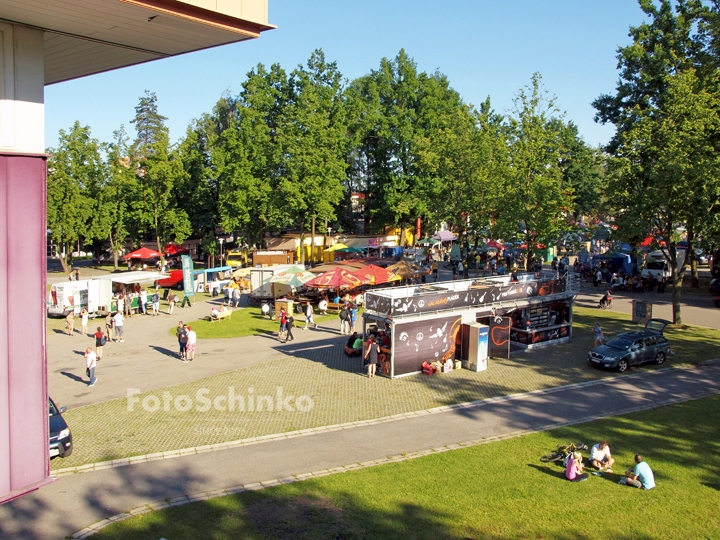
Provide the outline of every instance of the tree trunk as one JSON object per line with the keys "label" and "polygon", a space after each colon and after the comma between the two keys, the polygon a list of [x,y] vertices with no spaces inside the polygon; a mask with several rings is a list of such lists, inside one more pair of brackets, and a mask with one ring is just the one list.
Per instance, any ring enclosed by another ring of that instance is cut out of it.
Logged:
{"label": "tree trunk", "polygon": [[678,271],[677,264],[677,252],[675,244],[670,244],[669,247],[668,252],[671,268],[671,276],[673,291],[672,290],[673,313],[673,324],[682,325],[681,308],[680,302],[681,300],[681,291],[682,279],[686,265],[686,262],[682,266],[681,271]]}
{"label": "tree trunk", "polygon": [[114,269],[116,272],[119,268],[118,263],[118,252],[116,249],[116,245],[114,241],[113,240],[112,233],[113,232],[109,233],[109,241],[111,249],[111,252],[113,256],[113,261]]}
{"label": "tree trunk", "polygon": [[71,269],[71,256],[66,242],[62,242],[58,245],[62,247],[62,252],[58,252],[58,257],[60,261],[64,273],[69,273]]}
{"label": "tree trunk", "polygon": [[694,249],[692,250],[688,250],[688,254],[691,258],[690,262],[691,266],[691,288],[699,288],[699,277],[697,264],[697,260],[695,256]]}

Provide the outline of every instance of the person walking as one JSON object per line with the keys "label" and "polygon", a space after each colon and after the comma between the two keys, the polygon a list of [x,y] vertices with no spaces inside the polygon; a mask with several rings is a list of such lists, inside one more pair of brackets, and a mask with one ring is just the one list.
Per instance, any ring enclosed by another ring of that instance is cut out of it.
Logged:
{"label": "person walking", "polygon": [[106,336],[107,340],[112,341],[113,339],[113,317],[111,312],[108,312],[105,318],[105,320]]}
{"label": "person walking", "polygon": [[103,348],[106,343],[107,339],[104,333],[102,332],[101,327],[97,327],[97,331],[94,335],[95,339],[96,353],[98,361],[102,359]]}
{"label": "person walking", "polygon": [[306,330],[312,324],[314,328],[317,328],[317,325],[314,321],[313,315],[314,311],[311,303],[309,301],[306,303],[305,314],[306,318],[305,325],[304,329]]}
{"label": "person walking", "polygon": [[89,314],[87,310],[88,309],[83,308],[81,311],[81,334],[86,335],[87,335],[87,327],[89,320]]}
{"label": "person walking", "polygon": [[176,294],[171,292],[168,298],[168,310],[167,314],[170,315],[174,312],[173,311],[176,301],[177,302],[178,298]]}
{"label": "person walking", "polygon": [[603,345],[603,343],[604,335],[601,327],[599,322],[596,322],[594,328],[594,334],[595,338],[594,347],[597,347]]}
{"label": "person walking", "polygon": [[368,371],[368,378],[372,378],[375,377],[377,362],[378,364],[378,345],[374,341],[374,336],[371,336],[368,340],[368,346],[366,352],[364,356],[364,360],[367,361]]}
{"label": "person walking", "polygon": [[123,331],[124,323],[124,315],[119,311],[113,316],[113,326],[115,334],[115,341],[120,342],[124,342],[124,335]]}
{"label": "person walking", "polygon": [[74,312],[71,310],[66,316],[65,318],[67,327],[67,332],[70,337],[73,337],[74,327]]}
{"label": "person walking", "polygon": [[295,320],[292,314],[288,314],[287,319],[287,324],[286,328],[287,328],[285,340],[281,343],[286,343],[287,341],[291,341],[295,339],[292,333],[292,329],[294,325],[295,321]]}
{"label": "person walking", "polygon": [[185,362],[189,361],[193,361],[195,352],[197,339],[196,332],[192,330],[192,326],[187,326],[187,341],[186,350],[187,348],[186,358]]}
{"label": "person walking", "polygon": [[152,298],[152,302],[153,316],[155,316],[159,314],[159,309],[160,297],[158,292],[157,291],[153,294]]}
{"label": "person walking", "polygon": [[86,366],[86,373],[89,378],[89,382],[88,387],[94,386],[97,380],[95,372],[97,357],[94,351],[93,353],[92,347],[88,347],[85,352]]}
{"label": "person walking", "polygon": [[238,285],[234,290],[233,294],[234,296],[235,303],[235,307],[238,308],[240,307],[241,298],[242,296],[242,291],[241,289]]}

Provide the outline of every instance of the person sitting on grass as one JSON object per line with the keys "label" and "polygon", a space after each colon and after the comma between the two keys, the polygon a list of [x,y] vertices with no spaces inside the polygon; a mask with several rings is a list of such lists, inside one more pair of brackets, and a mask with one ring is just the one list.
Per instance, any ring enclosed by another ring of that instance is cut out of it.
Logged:
{"label": "person sitting on grass", "polygon": [[621,479],[619,483],[638,488],[648,490],[655,487],[654,476],[652,471],[647,463],[643,461],[642,455],[636,454],[634,457],[635,465],[634,469],[628,469],[625,474],[626,478]]}
{"label": "person sitting on grass", "polygon": [[611,468],[614,463],[614,459],[612,458],[608,444],[606,441],[602,441],[592,446],[589,459],[592,465],[600,471],[606,470],[604,472],[613,473]]}
{"label": "person sitting on grass", "polygon": [[583,473],[584,467],[582,463],[582,457],[580,452],[574,452],[568,461],[565,473],[566,473],[566,478],[572,482],[580,482],[588,479],[589,475],[588,473]]}

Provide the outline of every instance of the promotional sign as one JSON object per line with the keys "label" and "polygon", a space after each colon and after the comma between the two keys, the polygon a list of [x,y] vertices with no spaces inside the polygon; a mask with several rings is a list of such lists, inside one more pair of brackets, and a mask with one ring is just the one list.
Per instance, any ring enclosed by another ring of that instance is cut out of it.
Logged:
{"label": "promotional sign", "polygon": [[510,338],[511,318],[507,317],[491,317],[489,328],[489,356],[495,358],[509,358],[510,352]]}
{"label": "promotional sign", "polygon": [[394,324],[393,332],[394,376],[421,371],[423,362],[443,361],[454,358],[456,346],[456,337],[461,325],[461,317],[455,316],[450,316],[421,320],[399,321]]}
{"label": "promotional sign", "polygon": [[564,278],[555,280],[517,282],[504,285],[488,285],[476,286],[464,291],[454,291],[427,293],[423,293],[401,298],[391,298],[380,293],[366,292],[365,297],[366,309],[388,316],[418,314],[450,309],[480,305],[565,292],[566,288],[566,282]]}
{"label": "promotional sign", "polygon": [[183,281],[183,289],[185,297],[190,297],[194,296],[193,281],[193,271],[194,269],[193,262],[190,256],[186,255],[181,256],[182,261]]}

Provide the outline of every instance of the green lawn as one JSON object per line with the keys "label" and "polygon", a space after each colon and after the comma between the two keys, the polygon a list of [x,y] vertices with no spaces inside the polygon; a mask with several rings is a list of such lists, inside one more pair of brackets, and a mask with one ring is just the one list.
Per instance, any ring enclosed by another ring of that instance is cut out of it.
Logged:
{"label": "green lawn", "polygon": [[[720,396],[703,399],[406,461],[155,511],[108,526],[95,536],[98,540],[217,539],[531,539],[701,539],[720,538],[720,429],[718,419]],[[608,474],[575,484],[565,481],[561,465],[540,463],[539,457],[560,444],[580,440],[590,444],[607,438],[616,461],[615,471],[620,473],[631,464],[634,453],[642,452],[655,474],[657,487],[649,492],[617,485],[620,475]]]}
{"label": "green lawn", "polygon": [[[241,309],[234,310],[231,317],[214,322],[204,319],[185,323],[193,327],[199,339],[211,339],[243,337],[252,335],[276,333],[279,329],[279,321],[275,321],[263,316],[259,307],[249,307]],[[316,313],[314,319],[317,323],[337,319],[339,315],[333,314],[322,316]],[[305,315],[294,313],[296,328],[304,327],[305,321]],[[176,327],[169,328],[169,333],[174,336]],[[208,317],[212,306],[207,305]],[[359,310],[357,317],[361,316],[362,310]]]}

